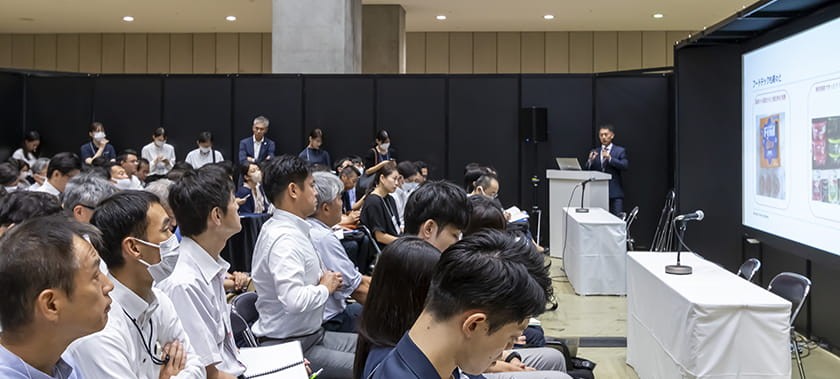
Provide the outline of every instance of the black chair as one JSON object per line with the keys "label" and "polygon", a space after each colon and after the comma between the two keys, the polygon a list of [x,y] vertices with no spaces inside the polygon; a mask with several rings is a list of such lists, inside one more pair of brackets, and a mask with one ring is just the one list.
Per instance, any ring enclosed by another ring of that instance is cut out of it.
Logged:
{"label": "black chair", "polygon": [[256,339],[251,330],[249,325],[244,318],[237,313],[235,309],[232,309],[230,315],[232,333],[234,337],[237,347],[258,347],[259,345],[256,340]]}
{"label": "black chair", "polygon": [[790,320],[793,348],[801,378],[805,379],[804,367],[802,363],[801,356],[795,333],[793,324],[805,301],[809,293],[811,285],[811,281],[807,278],[799,274],[788,272],[783,272],[774,277],[771,281],[768,287],[769,291],[791,302],[792,303]]}
{"label": "black chair", "polygon": [[760,268],[761,263],[758,259],[754,258],[750,258],[743,263],[738,270],[736,274],[751,282],[754,276]]}
{"label": "black chair", "polygon": [[256,306],[257,296],[256,292],[245,292],[234,297],[231,302],[233,310],[245,321],[248,326],[253,325],[257,320],[259,316]]}

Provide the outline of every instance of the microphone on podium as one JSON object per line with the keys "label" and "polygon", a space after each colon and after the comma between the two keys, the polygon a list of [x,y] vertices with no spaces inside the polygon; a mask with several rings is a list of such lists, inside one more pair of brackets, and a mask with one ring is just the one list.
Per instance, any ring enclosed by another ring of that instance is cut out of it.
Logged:
{"label": "microphone on podium", "polygon": [[581,203],[579,208],[575,209],[576,213],[588,213],[589,209],[585,207],[584,206],[584,198],[586,186],[589,183],[596,180],[595,176],[588,179],[584,180],[581,184],[582,188],[581,195]]}
{"label": "microphone on podium", "polygon": [[665,270],[666,274],[683,275],[687,275],[692,274],[692,266],[681,265],[680,261],[681,251],[681,247],[683,243],[683,238],[686,227],[686,223],[689,221],[700,221],[704,219],[705,215],[702,210],[696,210],[694,212],[676,216],[673,220],[672,227],[678,222],[680,223],[679,229],[676,234],[679,240],[677,247],[677,261],[676,265],[666,265]]}

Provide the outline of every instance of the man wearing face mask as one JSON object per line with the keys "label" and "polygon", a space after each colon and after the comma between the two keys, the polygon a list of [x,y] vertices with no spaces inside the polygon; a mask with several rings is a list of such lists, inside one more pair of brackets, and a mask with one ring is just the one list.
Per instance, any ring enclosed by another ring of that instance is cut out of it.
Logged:
{"label": "man wearing face mask", "polygon": [[12,163],[6,162],[1,164],[0,165],[0,183],[5,189],[7,193],[17,192],[18,188],[19,179],[20,175],[18,170]]}
{"label": "man wearing face mask", "polygon": [[169,218],[155,195],[141,191],[126,191],[114,195],[102,201],[91,219],[92,224],[102,231],[104,244],[97,250],[109,268],[109,278],[115,284],[111,295],[113,300],[107,324],[102,331],[76,341],[68,348],[67,353],[76,361],[83,376],[91,378],[204,378],[206,374],[190,343],[172,302],[163,292],[153,287],[153,283],[166,277],[160,258],[178,245],[169,228]]}
{"label": "man wearing face mask", "polygon": [[213,150],[213,137],[210,132],[204,131],[199,134],[196,143],[198,147],[195,149],[189,152],[185,160],[187,164],[188,162],[194,169],[198,169],[207,164],[225,161],[222,155],[218,150]]}
{"label": "man wearing face mask", "polygon": [[123,190],[134,190],[132,182],[125,170],[120,164],[116,163],[111,163],[106,166],[108,168],[111,181],[118,189]]}

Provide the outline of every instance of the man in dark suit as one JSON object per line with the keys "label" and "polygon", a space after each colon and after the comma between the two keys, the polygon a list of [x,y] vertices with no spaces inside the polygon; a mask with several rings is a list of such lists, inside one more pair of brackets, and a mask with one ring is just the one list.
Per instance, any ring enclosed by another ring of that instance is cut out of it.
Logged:
{"label": "man in dark suit", "polygon": [[614,136],[614,127],[608,124],[600,127],[598,134],[601,145],[591,150],[586,166],[587,170],[593,170],[600,171],[613,175],[609,182],[609,207],[612,214],[617,215],[623,211],[623,206],[624,194],[622,184],[622,172],[628,168],[629,164],[625,148],[612,143]]}
{"label": "man in dark suit", "polygon": [[252,128],[253,136],[241,140],[239,146],[239,151],[238,155],[240,164],[244,164],[248,162],[262,163],[273,158],[275,154],[275,142],[264,136],[266,135],[269,125],[269,121],[266,117],[260,116],[254,119]]}

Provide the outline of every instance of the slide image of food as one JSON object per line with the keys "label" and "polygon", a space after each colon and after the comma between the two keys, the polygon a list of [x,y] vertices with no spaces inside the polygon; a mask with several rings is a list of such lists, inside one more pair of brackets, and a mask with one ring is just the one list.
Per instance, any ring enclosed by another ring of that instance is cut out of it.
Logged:
{"label": "slide image of food", "polygon": [[757,194],[768,198],[781,199],[785,199],[785,182],[784,171],[782,165],[781,148],[780,148],[784,116],[783,112],[769,115],[757,117],[758,137],[758,157],[759,163],[757,173]]}

